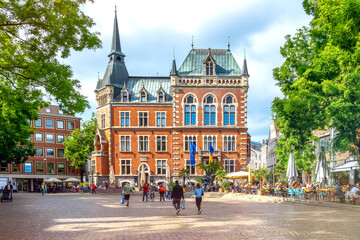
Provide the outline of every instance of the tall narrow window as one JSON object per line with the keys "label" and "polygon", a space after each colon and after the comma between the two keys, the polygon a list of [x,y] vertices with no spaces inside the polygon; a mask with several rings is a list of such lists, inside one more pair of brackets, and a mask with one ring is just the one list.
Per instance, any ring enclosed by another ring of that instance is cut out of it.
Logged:
{"label": "tall narrow window", "polygon": [[164,102],[164,94],[161,90],[158,94],[158,101],[160,102]]}
{"label": "tall narrow window", "polygon": [[149,136],[139,136],[139,151],[149,151]]}
{"label": "tall narrow window", "polygon": [[156,151],[166,151],[166,136],[157,136],[156,139]]}
{"label": "tall narrow window", "polygon": [[236,150],[235,145],[236,147],[236,140],[235,136],[224,136],[223,147],[224,151],[234,151]]}
{"label": "tall narrow window", "polygon": [[224,125],[235,125],[235,108],[234,101],[232,96],[229,96],[225,98],[225,101],[223,111]]}
{"label": "tall narrow window", "polygon": [[128,112],[120,112],[120,119],[121,125],[122,127],[129,126],[130,124],[130,113]]}
{"label": "tall narrow window", "polygon": [[123,91],[123,102],[127,102],[128,98],[126,90],[124,93]]}
{"label": "tall narrow window", "polygon": [[214,64],[210,61],[209,60],[206,64],[206,75],[212,75],[214,74],[213,67],[214,69]]}
{"label": "tall narrow window", "polygon": [[184,138],[184,151],[190,151],[190,142],[194,142],[196,145],[197,147],[197,136],[185,135]]}
{"label": "tall narrow window", "polygon": [[131,136],[120,136],[120,151],[130,151]]}
{"label": "tall narrow window", "polygon": [[146,102],[146,93],[145,92],[141,92],[141,102]]}
{"label": "tall narrow window", "polygon": [[212,146],[214,149],[215,151],[217,148],[217,136],[213,135],[215,136],[204,136],[203,139],[203,150],[205,151],[209,151],[209,144],[211,141]]}
{"label": "tall narrow window", "polygon": [[156,115],[156,123],[158,127],[163,126],[167,125],[166,124],[166,112],[157,112]]}
{"label": "tall narrow window", "polygon": [[207,96],[209,97],[206,97],[204,105],[204,124],[207,125],[215,125],[216,119],[216,106],[214,103],[214,98],[211,96]]}
{"label": "tall narrow window", "polygon": [[195,100],[193,96],[191,94],[190,96],[186,97],[185,101],[185,105],[184,107],[185,111],[184,112],[185,122],[184,120],[185,125],[196,125],[196,113],[197,115],[196,109],[196,105],[194,101]]}
{"label": "tall narrow window", "polygon": [[139,117],[139,126],[145,127],[148,126],[148,112],[139,112],[138,119]]}
{"label": "tall narrow window", "polygon": [[105,128],[105,114],[102,114],[101,117],[101,127],[102,129]]}

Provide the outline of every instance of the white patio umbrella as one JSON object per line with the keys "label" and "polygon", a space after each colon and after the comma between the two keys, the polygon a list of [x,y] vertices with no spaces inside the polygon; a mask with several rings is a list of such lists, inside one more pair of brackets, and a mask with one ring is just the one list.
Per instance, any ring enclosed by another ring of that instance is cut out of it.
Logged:
{"label": "white patio umbrella", "polygon": [[72,177],[69,178],[63,181],[66,182],[80,182],[80,180]]}
{"label": "white patio umbrella", "polygon": [[329,171],[325,156],[325,151],[323,147],[322,146],[319,156],[315,172],[316,176],[316,182],[318,182],[322,183],[328,180],[329,176]]}
{"label": "white patio umbrella", "polygon": [[145,176],[146,178],[145,173],[145,167],[143,164],[140,177],[140,184],[142,185],[146,183],[146,181]]}
{"label": "white patio umbrella", "polygon": [[56,178],[47,178],[49,179],[45,179],[44,182],[56,182],[57,183],[62,182],[62,181]]}
{"label": "white patio umbrella", "polygon": [[287,171],[286,176],[288,179],[289,186],[291,186],[294,181],[296,181],[297,176],[298,178],[298,174],[297,170],[293,153],[290,153],[290,155],[288,163]]}

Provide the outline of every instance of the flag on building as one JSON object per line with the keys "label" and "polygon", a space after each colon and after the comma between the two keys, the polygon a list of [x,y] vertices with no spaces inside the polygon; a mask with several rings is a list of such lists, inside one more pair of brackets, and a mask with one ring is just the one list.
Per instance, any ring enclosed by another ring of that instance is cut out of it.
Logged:
{"label": "flag on building", "polygon": [[190,165],[196,165],[195,155],[196,153],[196,144],[194,142],[190,142]]}
{"label": "flag on building", "polygon": [[213,157],[214,149],[210,141],[209,143],[209,163],[212,162],[213,162]]}

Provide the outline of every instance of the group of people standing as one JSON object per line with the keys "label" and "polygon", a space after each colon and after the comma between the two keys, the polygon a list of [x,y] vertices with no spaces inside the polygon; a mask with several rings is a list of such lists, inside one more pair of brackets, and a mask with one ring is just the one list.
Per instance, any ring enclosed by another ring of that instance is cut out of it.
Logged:
{"label": "group of people standing", "polygon": [[[172,199],[174,208],[175,208],[177,214],[179,214],[181,209],[185,209],[185,205],[184,188],[179,185],[179,180],[175,180],[175,186],[171,189],[171,185],[168,185],[168,191],[166,191],[166,184],[159,185],[158,190],[160,197],[160,201],[165,201],[165,194],[167,199]],[[202,204],[202,198],[204,194],[204,191],[200,184],[198,183],[194,192],[196,205],[197,206],[198,214],[202,214],[201,202]],[[134,192],[131,186],[127,182],[123,188],[124,199],[127,207],[129,206],[130,194]],[[156,186],[149,186],[145,183],[142,187],[143,194],[142,197],[142,201],[148,201],[148,195],[149,191],[154,192]]]}

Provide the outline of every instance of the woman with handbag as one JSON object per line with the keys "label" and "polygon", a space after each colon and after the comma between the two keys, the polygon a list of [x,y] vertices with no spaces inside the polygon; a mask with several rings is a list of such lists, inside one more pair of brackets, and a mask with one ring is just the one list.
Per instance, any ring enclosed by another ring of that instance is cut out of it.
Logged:
{"label": "woman with handbag", "polygon": [[196,205],[198,209],[198,214],[201,214],[202,210],[201,206],[202,198],[203,194],[204,196],[204,192],[199,183],[197,183],[196,186],[196,188],[194,192],[196,199]]}

